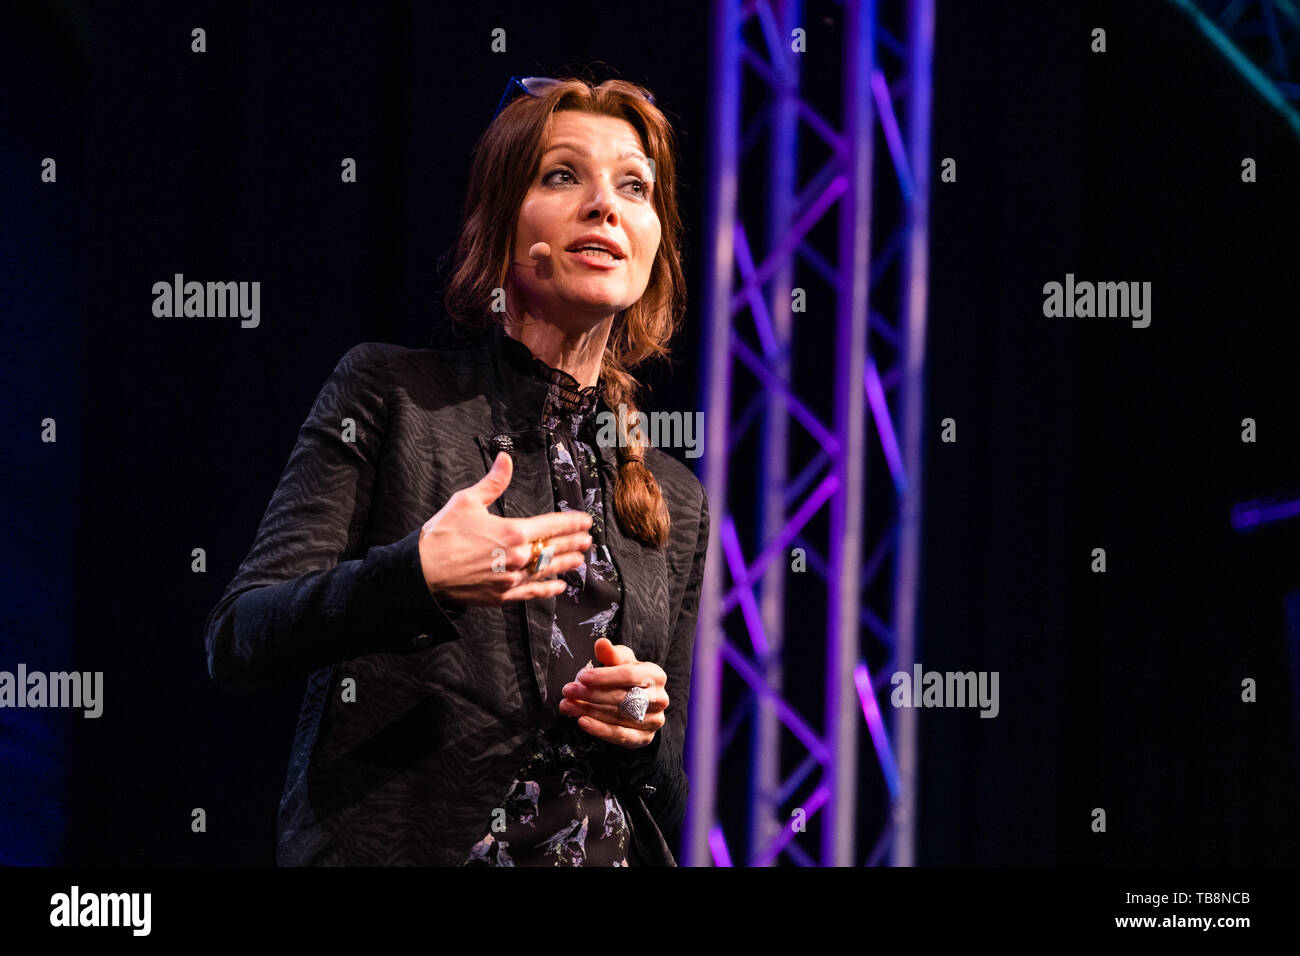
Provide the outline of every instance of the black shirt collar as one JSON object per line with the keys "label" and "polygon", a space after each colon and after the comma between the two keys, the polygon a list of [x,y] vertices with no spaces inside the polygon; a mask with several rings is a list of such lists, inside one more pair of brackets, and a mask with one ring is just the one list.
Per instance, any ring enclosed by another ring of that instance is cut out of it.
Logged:
{"label": "black shirt collar", "polygon": [[569,373],[553,368],[536,357],[526,345],[510,336],[499,323],[493,322],[490,327],[488,342],[503,390],[505,405],[528,422],[555,428],[557,422],[566,422],[591,417],[603,399],[603,381],[585,388]]}

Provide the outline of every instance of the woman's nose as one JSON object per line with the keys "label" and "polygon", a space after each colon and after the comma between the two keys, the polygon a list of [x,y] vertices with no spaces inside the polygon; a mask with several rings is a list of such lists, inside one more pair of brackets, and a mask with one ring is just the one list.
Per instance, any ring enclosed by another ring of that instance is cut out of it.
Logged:
{"label": "woman's nose", "polygon": [[593,189],[592,194],[587,198],[585,211],[588,218],[594,213],[603,216],[610,216],[612,221],[617,221],[617,207],[613,200],[612,186],[604,183],[598,183]]}

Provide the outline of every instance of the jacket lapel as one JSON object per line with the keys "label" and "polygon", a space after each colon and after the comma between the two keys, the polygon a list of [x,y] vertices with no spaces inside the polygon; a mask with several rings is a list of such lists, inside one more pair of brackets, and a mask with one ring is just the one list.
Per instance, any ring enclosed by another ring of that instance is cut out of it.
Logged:
{"label": "jacket lapel", "polygon": [[[509,487],[488,509],[503,517],[529,517],[555,510],[546,430],[536,423],[547,387],[512,366],[502,353],[503,331],[494,326],[486,343],[489,386],[495,393],[488,430],[475,436],[483,454],[485,474],[501,449],[511,454],[515,466]],[[639,660],[664,664],[668,650],[670,602],[667,562],[664,549],[650,548],[624,535],[616,516],[613,497],[618,474],[617,450],[612,447],[596,446],[602,478],[602,497],[605,522],[605,541],[620,576],[623,591],[618,642],[629,647]],[[555,619],[555,597],[522,601],[534,674],[540,697],[545,704],[552,625]]]}
{"label": "jacket lapel", "polygon": [[636,539],[625,536],[616,516],[614,492],[618,474],[617,453],[613,447],[598,447],[597,451],[600,461],[605,522],[605,538],[622,580],[623,596],[618,642],[631,648],[639,661],[653,661],[662,665],[666,657],[669,628],[669,599],[666,557],[663,549],[647,547]]}
{"label": "jacket lapel", "polygon": [[[504,450],[511,455],[514,465],[510,484],[499,498],[489,507],[489,511],[504,517],[514,518],[529,517],[554,510],[554,493],[551,483],[545,430],[539,427],[512,432],[502,431],[476,436],[484,455],[486,474],[498,453]],[[547,672],[552,625],[555,618],[555,596],[522,601],[527,626],[533,673],[542,701],[546,703]]]}

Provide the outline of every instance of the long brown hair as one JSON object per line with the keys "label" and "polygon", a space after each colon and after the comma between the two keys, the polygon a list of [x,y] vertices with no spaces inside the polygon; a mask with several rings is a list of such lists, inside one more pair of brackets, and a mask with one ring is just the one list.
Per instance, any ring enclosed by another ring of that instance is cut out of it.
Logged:
{"label": "long brown hair", "polygon": [[511,264],[520,207],[539,169],[548,121],[554,111],[578,110],[627,120],[642,138],[656,178],[650,195],[661,225],[661,239],[643,297],[615,317],[602,360],[600,374],[605,402],[615,411],[622,402],[627,408],[627,428],[618,449],[619,467],[614,496],[616,514],[626,534],[650,546],[661,546],[667,541],[670,521],[660,488],[643,461],[645,446],[634,441],[639,382],[629,370],[650,358],[668,359],[669,342],[679,329],[685,305],[685,280],[681,261],[682,227],[676,196],[676,137],[664,114],[648,100],[648,90],[626,81],[611,78],[597,85],[571,76],[537,96],[521,96],[509,104],[481,135],[473,155],[461,228],[455,252],[456,266],[445,291],[444,307],[451,322],[480,330],[495,320],[491,308],[495,289],[504,288]]}

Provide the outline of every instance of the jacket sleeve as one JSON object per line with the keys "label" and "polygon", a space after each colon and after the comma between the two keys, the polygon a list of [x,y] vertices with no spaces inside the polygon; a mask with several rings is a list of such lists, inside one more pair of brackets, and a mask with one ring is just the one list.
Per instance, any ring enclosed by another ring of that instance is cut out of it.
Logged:
{"label": "jacket sleeve", "polygon": [[[418,525],[398,541],[360,553],[387,424],[386,382],[392,374],[392,346],[366,342],[348,350],[319,392],[262,519],[250,551],[204,624],[208,672],[217,685],[230,690],[256,690],[309,674],[322,667],[372,652],[411,652],[458,636],[453,619],[465,608],[438,604],[429,591],[421,569]],[[352,419],[353,433],[345,436],[344,419]]]}
{"label": "jacket sleeve", "polygon": [[681,830],[685,817],[689,786],[684,767],[684,755],[697,617],[710,530],[707,495],[701,486],[700,523],[689,578],[672,632],[672,636],[664,669],[667,676],[666,687],[670,700],[665,723],[651,744],[634,751],[623,751],[622,776],[641,796],[669,846],[676,850],[680,843]]}

